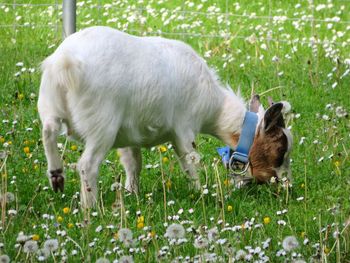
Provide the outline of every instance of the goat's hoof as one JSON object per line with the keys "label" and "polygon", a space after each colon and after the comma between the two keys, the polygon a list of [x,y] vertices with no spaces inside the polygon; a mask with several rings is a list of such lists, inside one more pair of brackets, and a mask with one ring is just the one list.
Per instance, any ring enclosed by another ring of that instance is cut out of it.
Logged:
{"label": "goat's hoof", "polygon": [[62,193],[64,189],[64,183],[63,170],[61,169],[56,169],[58,170],[54,170],[50,171],[51,179],[52,189],[53,187],[54,192],[58,192],[59,189]]}

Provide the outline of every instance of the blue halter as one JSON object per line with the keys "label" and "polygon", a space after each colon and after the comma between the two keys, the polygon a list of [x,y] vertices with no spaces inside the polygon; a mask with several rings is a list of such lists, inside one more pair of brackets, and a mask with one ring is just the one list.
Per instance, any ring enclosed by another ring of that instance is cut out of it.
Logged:
{"label": "blue halter", "polygon": [[237,163],[244,164],[244,169],[243,173],[247,170],[249,161],[249,152],[254,140],[256,128],[258,122],[258,118],[257,114],[253,112],[247,111],[245,115],[241,134],[235,152],[228,146],[217,148],[217,150],[222,159],[223,162],[226,167],[233,169],[233,163]]}

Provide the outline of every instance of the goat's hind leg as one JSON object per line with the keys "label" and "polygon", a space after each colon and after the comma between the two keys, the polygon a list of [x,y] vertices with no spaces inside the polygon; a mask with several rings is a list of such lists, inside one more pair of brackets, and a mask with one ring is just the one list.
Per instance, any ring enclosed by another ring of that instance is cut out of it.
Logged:
{"label": "goat's hind leg", "polygon": [[110,133],[106,132],[104,133],[99,133],[100,135],[99,137],[93,136],[87,138],[84,151],[78,163],[77,167],[80,175],[81,185],[81,203],[83,208],[90,208],[96,205],[98,195],[97,178],[100,164],[101,164],[105,156],[112,146],[115,138],[115,133]]}
{"label": "goat's hind leg", "polygon": [[61,159],[59,153],[57,145],[57,138],[61,128],[61,120],[56,117],[48,117],[43,120],[43,126],[42,135],[46,158],[48,163],[47,175],[49,179],[51,186],[56,193],[59,190],[63,192],[64,188],[64,181],[65,179],[63,171],[63,167]]}

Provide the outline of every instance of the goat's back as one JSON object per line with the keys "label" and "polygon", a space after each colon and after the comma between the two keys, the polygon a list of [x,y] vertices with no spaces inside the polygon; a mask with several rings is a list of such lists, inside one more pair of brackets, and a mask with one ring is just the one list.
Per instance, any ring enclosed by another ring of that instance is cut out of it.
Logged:
{"label": "goat's back", "polygon": [[74,34],[67,38],[58,48],[43,64],[44,75],[47,74],[56,79],[60,90],[66,93],[68,111],[76,130],[83,138],[95,128],[98,135],[99,127],[119,129],[118,137],[124,142],[115,142],[119,146],[154,144],[159,143],[160,137],[167,141],[169,134],[176,133],[176,129],[191,129],[196,133],[218,114],[222,90],[217,83],[215,75],[211,72],[203,60],[187,45],[179,41],[165,39],[158,37],[138,37],[129,35],[107,27],[92,27]]}

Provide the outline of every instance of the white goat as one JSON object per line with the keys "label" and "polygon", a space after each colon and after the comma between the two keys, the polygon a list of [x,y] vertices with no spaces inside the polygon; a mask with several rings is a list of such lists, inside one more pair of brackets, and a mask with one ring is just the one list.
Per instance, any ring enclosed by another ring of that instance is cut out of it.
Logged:
{"label": "white goat", "polygon": [[[213,135],[234,148],[237,144],[246,110],[245,103],[229,89],[221,86],[215,74],[209,69],[204,60],[195,53],[192,48],[182,42],[158,37],[138,37],[129,35],[107,27],[92,27],[69,36],[42,64],[43,71],[38,102],[38,108],[43,127],[43,142],[48,163],[48,175],[53,189],[63,191],[64,181],[63,168],[57,146],[57,137],[64,123],[68,128],[68,134],[83,141],[86,146],[77,166],[81,180],[81,201],[83,207],[91,207],[96,203],[98,169],[106,154],[112,147],[119,148],[122,163],[126,171],[126,189],[133,192],[138,192],[140,170],[142,165],[140,147],[147,147],[170,141],[174,146],[183,168],[191,177],[196,187],[200,187],[199,179],[194,166],[186,162],[184,157],[194,151],[193,144],[196,134],[201,133]],[[261,122],[250,155],[250,173],[260,181],[266,181],[277,174],[281,167],[287,167],[290,147],[290,135],[283,127],[283,117],[281,122],[281,103],[276,103],[264,114],[259,103]]]}

